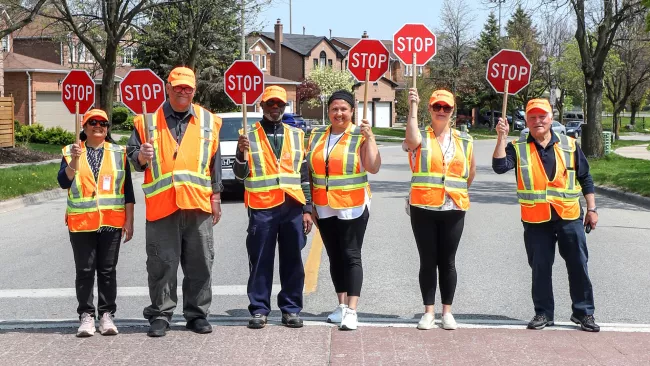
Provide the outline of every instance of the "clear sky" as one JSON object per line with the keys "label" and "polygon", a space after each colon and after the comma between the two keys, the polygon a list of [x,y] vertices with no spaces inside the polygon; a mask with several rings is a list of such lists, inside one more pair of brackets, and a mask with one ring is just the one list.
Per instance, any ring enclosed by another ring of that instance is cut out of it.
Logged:
{"label": "clear sky", "polygon": [[[322,36],[329,36],[329,29],[332,29],[332,36],[347,37],[360,37],[365,30],[371,38],[380,39],[392,39],[393,34],[405,23],[421,23],[425,24],[434,31],[441,28],[440,16],[443,0],[395,0],[391,1],[361,0],[326,0],[322,1],[306,0],[292,0],[292,26],[294,34],[301,34],[304,25],[308,34]],[[289,0],[274,0],[272,5],[259,16],[258,20],[262,25],[262,31],[272,31],[276,20],[280,17],[285,33],[289,33]],[[465,0],[472,14],[472,34],[477,37],[482,29],[491,8],[495,8],[495,13],[498,17],[498,11],[494,4],[490,4],[488,0]],[[510,1],[502,5],[502,26],[506,23],[514,1]]]}

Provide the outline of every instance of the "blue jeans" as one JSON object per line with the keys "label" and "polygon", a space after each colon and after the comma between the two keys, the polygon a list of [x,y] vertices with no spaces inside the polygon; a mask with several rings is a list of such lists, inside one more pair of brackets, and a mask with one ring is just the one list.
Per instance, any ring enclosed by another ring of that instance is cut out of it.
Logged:
{"label": "blue jeans", "polygon": [[552,285],[552,268],[555,257],[555,243],[557,242],[560,255],[565,261],[569,279],[570,296],[572,301],[572,310],[574,316],[591,315],[595,312],[592,285],[588,273],[587,263],[588,259],[588,252],[582,217],[575,220],[557,220],[539,224],[523,223],[524,229],[524,238],[529,264],[532,270],[532,296],[536,314],[543,315],[550,319],[554,319],[554,301]]}

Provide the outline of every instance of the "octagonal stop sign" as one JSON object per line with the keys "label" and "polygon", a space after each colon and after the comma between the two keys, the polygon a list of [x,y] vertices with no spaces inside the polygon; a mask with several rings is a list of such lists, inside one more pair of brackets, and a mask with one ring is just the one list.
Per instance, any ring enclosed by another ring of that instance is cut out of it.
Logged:
{"label": "octagonal stop sign", "polygon": [[406,24],[394,34],[393,41],[393,52],[405,65],[412,65],[414,56],[417,66],[423,66],[427,64],[436,53],[436,36],[423,24]]}
{"label": "octagonal stop sign", "polygon": [[72,115],[76,113],[76,103],[79,103],[79,109],[78,113],[83,114],[89,110],[95,102],[95,83],[86,70],[71,70],[63,80],[61,85],[62,91],[62,101]]}
{"label": "octagonal stop sign", "polygon": [[242,94],[246,92],[246,105],[254,105],[263,93],[264,87],[264,74],[254,62],[249,60],[237,60],[228,68],[224,74],[224,91],[235,104],[239,105],[243,105]]}
{"label": "octagonal stop sign", "polygon": [[348,51],[348,69],[357,80],[361,82],[365,81],[366,75],[366,70],[370,70],[369,77],[369,82],[374,82],[378,80],[388,71],[390,58],[390,54],[382,42],[378,40],[362,39]]}
{"label": "octagonal stop sign", "polygon": [[508,88],[507,93],[514,95],[520,91],[529,84],[532,70],[532,65],[521,51],[503,49],[489,59],[486,72],[486,78],[497,93],[505,93],[505,82],[508,81]]}
{"label": "octagonal stop sign", "polygon": [[[164,103],[166,99],[164,87],[164,81],[155,73],[149,69],[135,69],[129,71],[120,84],[120,92],[122,101],[133,113],[137,114],[154,113]],[[145,109],[147,110],[143,110],[143,101]]]}

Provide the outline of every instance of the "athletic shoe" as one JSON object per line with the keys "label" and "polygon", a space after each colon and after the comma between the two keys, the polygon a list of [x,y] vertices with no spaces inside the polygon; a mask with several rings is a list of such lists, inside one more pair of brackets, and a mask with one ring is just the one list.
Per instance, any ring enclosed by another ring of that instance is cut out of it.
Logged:
{"label": "athletic shoe", "polygon": [[112,317],[111,313],[107,312],[102,315],[102,316],[100,320],[99,331],[101,335],[116,335],[119,333],[113,321],[113,317]]}
{"label": "athletic shoe", "polygon": [[435,315],[432,313],[425,313],[421,318],[417,326],[417,329],[424,330],[429,330],[434,328],[435,326]]}
{"label": "athletic shoe", "polygon": [[448,330],[453,330],[457,329],[457,324],[452,314],[451,313],[447,313],[442,316],[442,328]]}
{"label": "athletic shoe", "polygon": [[88,337],[93,336],[96,330],[95,325],[95,319],[91,315],[87,313],[83,313],[81,316],[80,323],[76,336],[79,337]]}
{"label": "athletic shoe", "polygon": [[345,330],[355,330],[357,329],[358,321],[357,314],[356,310],[351,310],[353,309],[346,308],[343,313],[343,318],[340,325],[340,329]]}
{"label": "athletic shoe", "polygon": [[328,314],[327,321],[329,323],[341,323],[343,317],[343,313],[344,311],[347,307],[348,306],[344,304],[340,304],[329,316]]}

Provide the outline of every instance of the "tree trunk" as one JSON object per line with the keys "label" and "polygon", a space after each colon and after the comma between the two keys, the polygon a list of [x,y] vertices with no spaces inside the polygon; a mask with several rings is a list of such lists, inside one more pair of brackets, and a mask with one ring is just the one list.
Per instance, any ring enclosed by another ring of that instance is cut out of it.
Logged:
{"label": "tree trunk", "polygon": [[640,106],[640,103],[635,102],[631,102],[630,105],[631,108],[630,123],[631,126],[635,126],[635,120],[636,114]]}
{"label": "tree trunk", "polygon": [[619,113],[615,108],[615,110],[612,116],[612,132],[614,136],[614,140],[618,140],[619,138],[618,133],[619,135]]}
{"label": "tree trunk", "polygon": [[563,118],[563,113],[564,109],[563,105],[565,97],[565,90],[561,89],[560,94],[560,96],[557,103],[556,102],[556,107],[558,111],[558,117],[560,124],[564,124]]}
{"label": "tree trunk", "polygon": [[114,88],[115,90],[114,79],[116,66],[117,46],[113,47],[109,47],[106,51],[106,67],[103,71],[102,80],[102,84],[100,87],[100,108],[105,111],[109,119],[112,120],[112,111],[114,99]]}
{"label": "tree trunk", "polygon": [[582,128],[583,132],[582,139],[582,146],[583,151],[587,157],[602,157],[604,154],[604,149],[602,137],[602,108],[603,82],[602,78],[595,77],[587,81],[585,90],[586,94],[586,107],[584,111],[586,114],[587,122]]}

